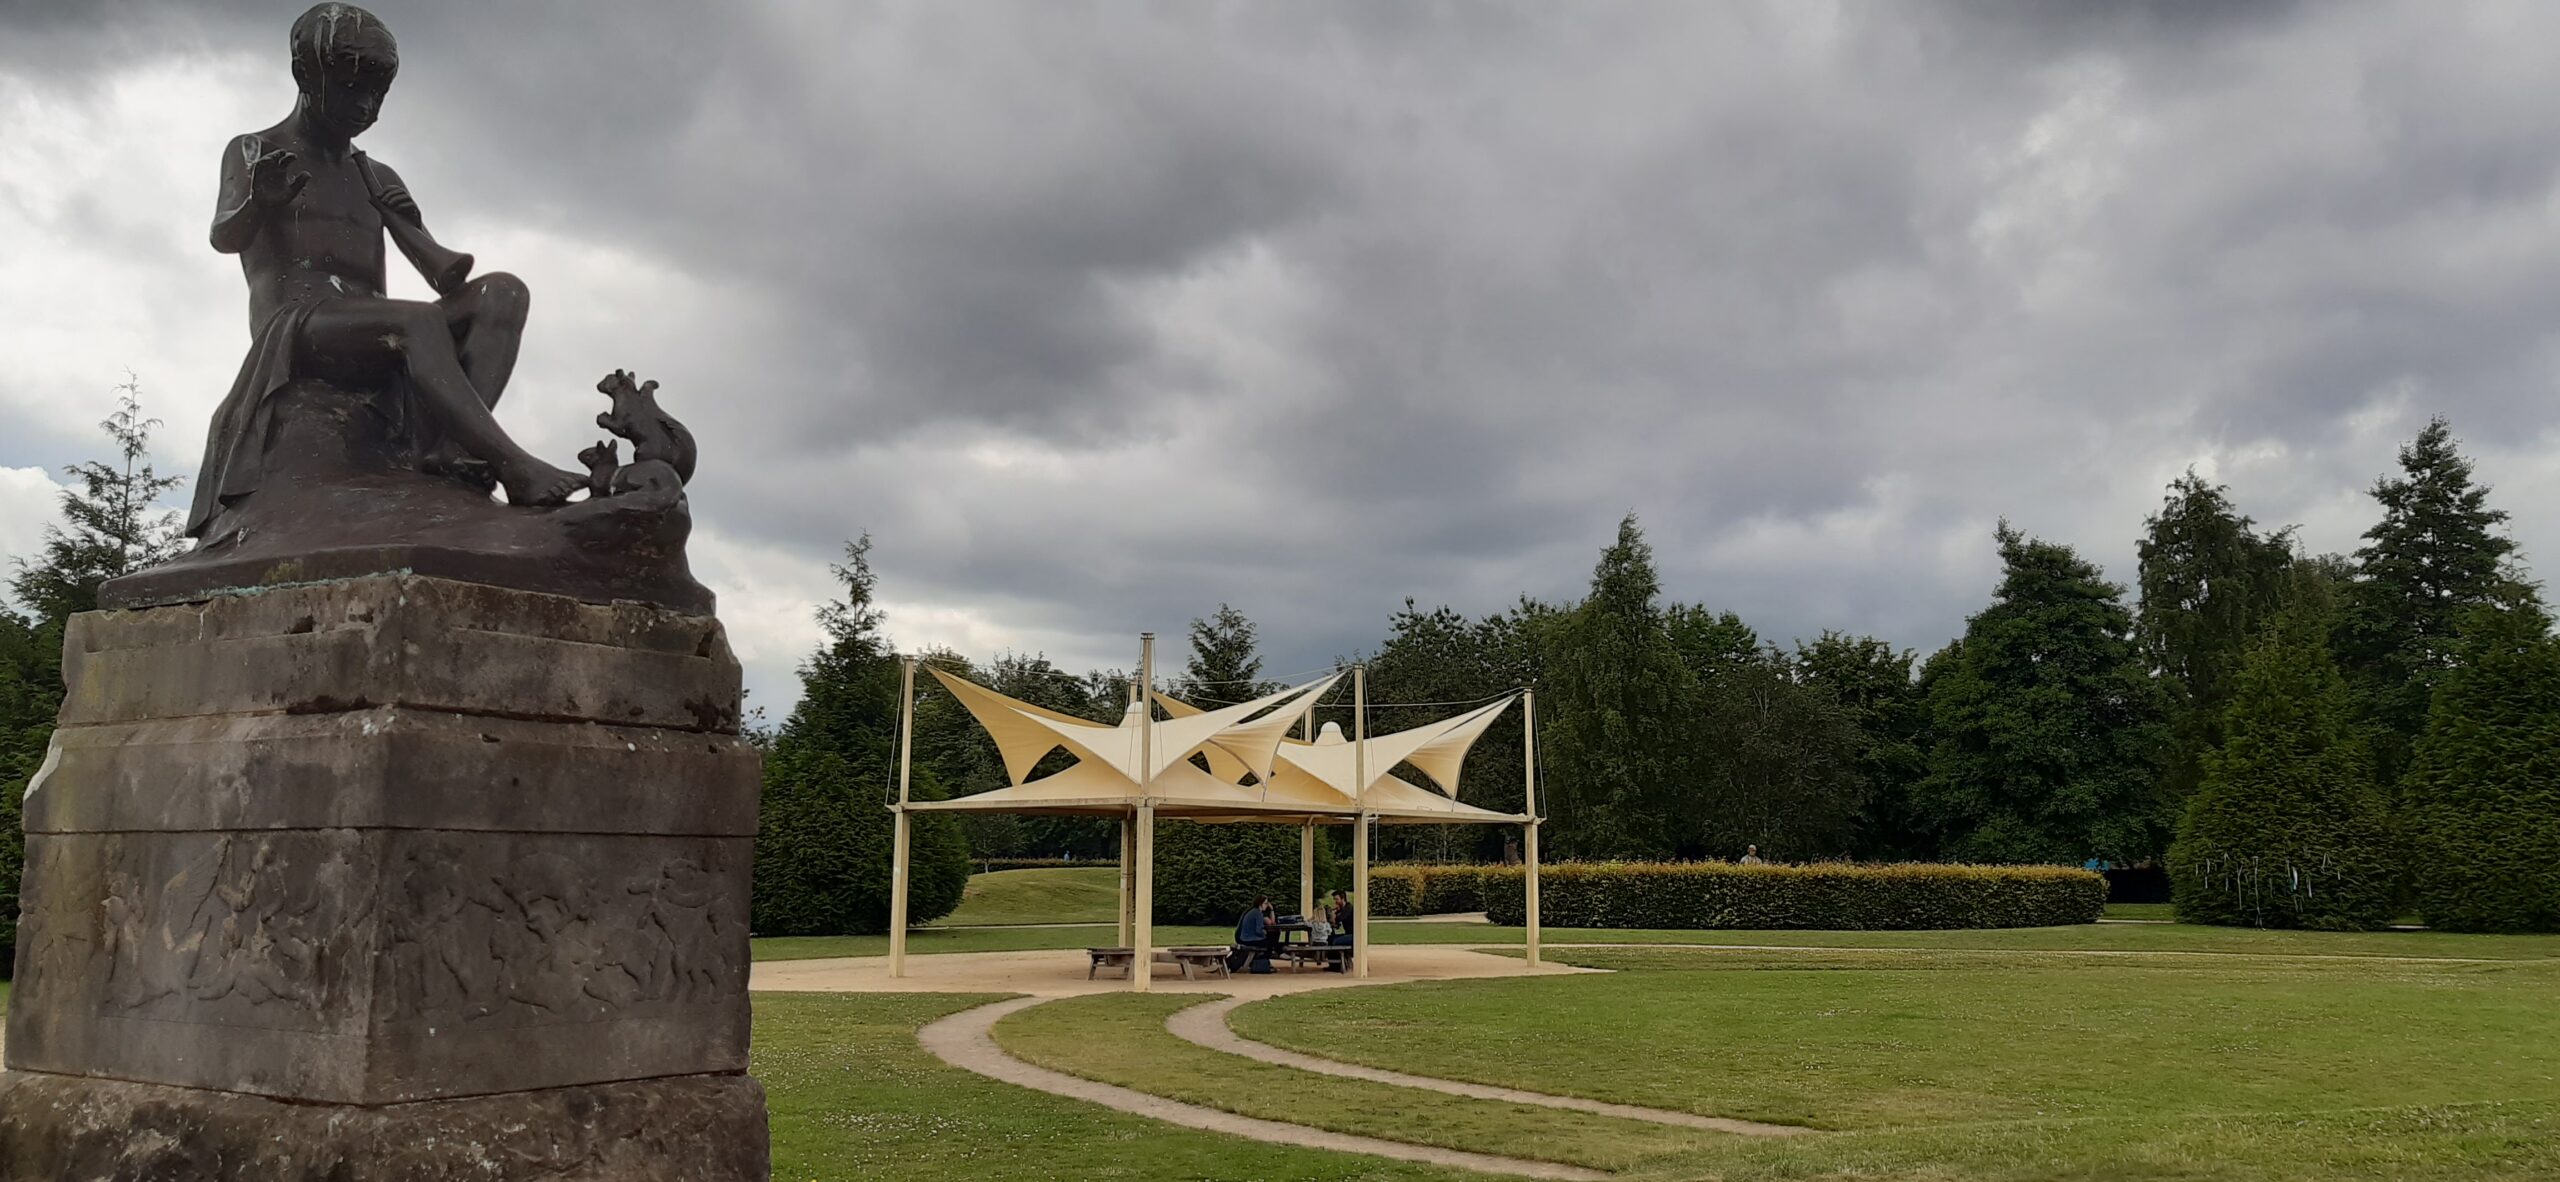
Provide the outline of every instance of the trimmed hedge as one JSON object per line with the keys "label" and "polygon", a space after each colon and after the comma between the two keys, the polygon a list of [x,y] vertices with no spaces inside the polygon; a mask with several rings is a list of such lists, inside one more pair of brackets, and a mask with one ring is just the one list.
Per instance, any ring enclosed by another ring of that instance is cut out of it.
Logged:
{"label": "trimmed hedge", "polygon": [[[1395,916],[1472,912],[1485,910],[1485,897],[1481,879],[1484,871],[1502,869],[1472,864],[1389,863],[1372,866],[1371,914]],[[1396,910],[1382,910],[1381,899],[1391,898]],[[1394,883],[1379,887],[1381,875],[1393,877]]]}
{"label": "trimmed hedge", "polygon": [[[1695,930],[1740,929],[1886,930],[2022,927],[2090,923],[2100,918],[2106,899],[2106,881],[2095,872],[2065,867],[1918,864],[1781,866],[1704,863],[1567,863],[1541,867],[1541,921],[1551,927]],[[1478,873],[1491,923],[1516,926],[1525,922],[1522,873],[1515,867],[1488,867]]]}
{"label": "trimmed hedge", "polygon": [[1418,867],[1397,865],[1372,866],[1369,882],[1368,914],[1372,917],[1407,917],[1420,914],[1418,907],[1424,891],[1424,875]]}
{"label": "trimmed hedge", "polygon": [[1065,868],[1117,867],[1120,863],[1115,859],[1102,858],[1075,860],[1056,858],[984,858],[971,860],[975,873],[991,873],[1011,870]]}
{"label": "trimmed hedge", "polygon": [[[1153,916],[1156,924],[1232,925],[1257,896],[1269,895],[1282,912],[1294,911],[1300,888],[1301,831],[1295,826],[1252,824],[1206,824],[1180,820],[1158,821],[1154,844]],[[1325,841],[1317,841],[1316,884],[1319,892],[1347,885]]]}

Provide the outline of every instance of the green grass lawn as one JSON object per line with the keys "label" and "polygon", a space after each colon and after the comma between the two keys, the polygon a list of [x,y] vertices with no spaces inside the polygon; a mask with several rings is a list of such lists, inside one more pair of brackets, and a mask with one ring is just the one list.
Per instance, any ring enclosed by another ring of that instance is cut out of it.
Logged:
{"label": "green grass lawn", "polygon": [[[1983,930],[1872,932],[1754,930],[1681,931],[1547,928],[1542,936],[1547,944],[1624,943],[1647,945],[1709,944],[1794,947],[2014,950],[2108,952],[2181,952],[2266,955],[2451,957],[2529,959],[2560,957],[2560,935],[2476,936],[2437,932],[2312,933],[2172,924],[2092,924],[2057,927]],[[1107,941],[1112,928],[1107,924],[1083,928],[1023,929],[914,928],[910,935],[911,952],[1005,951],[1078,948]],[[1375,944],[1519,944],[1524,934],[1521,928],[1479,924],[1380,920],[1372,926]],[[753,955],[760,960],[886,955],[886,936],[769,937],[753,941]],[[1215,944],[1230,940],[1228,927],[1156,927],[1156,944]]]}
{"label": "green grass lawn", "polygon": [[1665,948],[1564,954],[1569,961],[1620,970],[1615,976],[1458,982],[1310,993],[1249,1005],[1233,1015],[1236,1029],[1267,1042],[1411,1072],[1706,1113],[1805,1124],[1847,1132],[1778,1144],[1739,1141],[1644,1172],[1664,1178],[2101,1179],[2533,1178],[2560,1174],[2560,967],[2560,963],[2426,964],[2390,961],[2180,957],[2165,965],[2029,953],[1716,953]]}
{"label": "green grass lawn", "polygon": [[2111,903],[2104,906],[2104,918],[2116,920],[2141,920],[2174,921],[2173,904],[2165,903]]}
{"label": "green grass lawn", "polygon": [[1112,867],[1009,870],[975,875],[968,880],[962,902],[954,912],[937,923],[945,927],[1064,923],[1116,923],[1118,870]]}

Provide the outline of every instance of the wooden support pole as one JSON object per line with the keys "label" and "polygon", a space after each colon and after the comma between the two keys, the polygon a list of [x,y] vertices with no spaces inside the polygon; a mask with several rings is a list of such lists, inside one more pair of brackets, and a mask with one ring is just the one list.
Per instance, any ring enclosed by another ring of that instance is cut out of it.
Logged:
{"label": "wooden support pole", "polygon": [[1540,964],[1541,916],[1539,873],[1539,821],[1536,798],[1536,760],[1534,709],[1534,691],[1524,691],[1522,700],[1524,736],[1524,905],[1525,917],[1524,960],[1530,967]]}
{"label": "wooden support pole", "polygon": [[1135,864],[1134,827],[1132,816],[1125,814],[1119,818],[1117,921],[1116,947],[1128,947],[1132,938]]}
{"label": "wooden support pole", "polygon": [[894,979],[904,979],[909,905],[909,880],[911,869],[911,814],[902,808],[894,813],[893,878],[889,933],[890,943],[890,976]]}
{"label": "wooden support pole", "polygon": [[1524,892],[1526,927],[1524,942],[1524,961],[1531,967],[1540,965],[1541,935],[1538,822],[1533,820],[1523,826],[1525,863]]}
{"label": "wooden support pole", "polygon": [[899,731],[898,800],[895,808],[889,939],[889,968],[892,979],[904,977],[907,935],[911,865],[911,818],[907,808],[910,801],[914,719],[915,658],[909,657],[901,660]]}
{"label": "wooden support pole", "polygon": [[1153,655],[1154,633],[1141,633],[1141,653],[1136,701],[1140,719],[1139,772],[1141,795],[1135,821],[1138,861],[1133,891],[1130,990],[1142,993],[1151,990],[1152,966],[1152,913],[1154,814],[1152,803]]}
{"label": "wooden support pole", "polygon": [[1357,818],[1354,839],[1354,875],[1358,885],[1354,894],[1353,945],[1352,949],[1353,975],[1360,978],[1369,977],[1370,917],[1369,895],[1371,846],[1370,841],[1371,817],[1363,811]]}
{"label": "wooden support pole", "polygon": [[1366,774],[1366,708],[1365,665],[1354,666],[1355,787],[1362,806],[1358,813],[1354,844],[1355,877],[1354,932],[1352,955],[1354,976],[1361,979],[1370,976],[1370,839],[1371,817],[1365,808]]}
{"label": "wooden support pole", "polygon": [[1147,992],[1151,989],[1152,966],[1152,912],[1154,808],[1149,804],[1142,804],[1138,810],[1135,824],[1138,867],[1135,882],[1133,937],[1129,945],[1132,951],[1129,988],[1135,992]]}
{"label": "wooden support pole", "polygon": [[1315,822],[1309,820],[1302,822],[1300,867],[1301,871],[1300,915],[1302,919],[1311,919],[1316,911],[1317,886],[1315,881],[1316,859],[1315,849],[1316,833]]}

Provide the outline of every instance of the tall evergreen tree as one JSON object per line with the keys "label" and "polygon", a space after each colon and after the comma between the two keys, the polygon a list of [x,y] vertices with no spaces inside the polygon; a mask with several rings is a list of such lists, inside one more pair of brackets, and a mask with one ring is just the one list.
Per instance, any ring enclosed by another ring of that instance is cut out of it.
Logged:
{"label": "tall evergreen tree", "polygon": [[2191,470],[2171,483],[2161,509],[2147,519],[2145,533],[2138,543],[2140,597],[2137,633],[2143,656],[2169,696],[2170,736],[2164,755],[2162,788],[2172,805],[2184,803],[2201,779],[2203,753],[2222,741],[2221,725],[2231,697],[2231,684],[2255,631],[2280,602],[2293,560],[2288,532],[2262,536],[2230,502],[2227,488],[2207,482]]}
{"label": "tall evergreen tree", "polygon": [[1813,861],[1846,853],[1869,788],[1860,765],[1864,739],[1849,712],[1827,688],[1803,683],[1791,659],[1779,649],[1764,647],[1719,662],[1699,675],[1687,744],[1694,767],[1689,793],[1693,802],[1672,852],[1684,857],[1741,856],[1749,845],[1758,844],[1766,856]]}
{"label": "tall evergreen tree", "polygon": [[[1373,704],[1369,722],[1374,733],[1388,733],[1446,717],[1449,706],[1421,704],[1471,701],[1514,688],[1488,659],[1483,628],[1446,605],[1424,612],[1410,597],[1391,618],[1388,637],[1368,662],[1368,688]],[[1443,862],[1489,859],[1499,853],[1498,841],[1488,848],[1482,839],[1493,836],[1470,826],[1391,826],[1379,830],[1379,856],[1386,859]],[[1509,797],[1517,808],[1519,771],[1517,754],[1502,766],[1488,742],[1480,741],[1475,756],[1464,768],[1459,798],[1481,804],[1483,795],[1468,796],[1467,788],[1487,785],[1487,770],[1506,771],[1513,786]]]}
{"label": "tall evergreen tree", "polygon": [[2263,632],[2226,686],[2229,700],[2218,745],[2203,754],[2203,779],[2188,803],[2169,857],[2177,916],[2187,923],[2355,930],[2383,927],[2393,915],[2398,870],[2389,845],[2384,805],[2371,773],[2369,754],[2352,732],[2347,689],[2327,651],[2325,618],[2308,615],[2282,617]]}
{"label": "tall evergreen tree", "polygon": [[[845,562],[831,567],[845,598],[820,606],[817,615],[825,640],[800,668],[804,696],[779,730],[767,755],[754,869],[753,928],[761,935],[878,933],[888,928],[893,838],[892,800],[901,665],[882,629],[883,617],[872,601],[877,580],[868,563],[869,537],[847,544]],[[956,908],[968,875],[968,853],[962,829],[947,816],[917,815],[911,847],[910,921],[924,923]],[[916,799],[939,799],[943,793],[930,763],[916,767],[911,792]]]}
{"label": "tall evergreen tree", "polygon": [[2453,662],[2458,620],[2469,608],[2497,601],[2511,592],[2512,582],[2502,568],[2514,544],[2496,531],[2508,513],[2487,507],[2488,488],[2474,483],[2472,463],[2461,454],[2445,420],[2439,416],[2399,452],[2400,476],[2379,478],[2370,492],[2383,509],[2383,518],[2363,535],[2367,543],[2356,552],[2357,578],[2346,589],[2334,647],[2362,715],[2371,728],[2371,739],[2386,788],[2394,784],[2408,762],[2411,747],[2425,727],[2432,693]]}
{"label": "tall evergreen tree", "polygon": [[1733,612],[1715,612],[1701,606],[1675,603],[1662,612],[1662,626],[1675,651],[1694,677],[1710,681],[1725,670],[1749,666],[1763,661],[1765,654],[1760,636]]}
{"label": "tall evergreen tree", "polygon": [[62,694],[59,665],[64,626],[71,615],[95,608],[99,586],[106,580],[174,557],[183,547],[174,512],[154,508],[156,497],[179,484],[179,478],[158,476],[149,459],[150,438],[159,421],[144,417],[137,380],[120,385],[114,411],[100,424],[114,447],[115,457],[67,467],[78,484],[60,494],[62,522],[47,526],[35,561],[16,560],[10,586],[29,616],[0,609],[0,978],[11,966],[23,854],[21,800],[27,780],[42,763]]}
{"label": "tall evergreen tree", "polygon": [[1223,602],[1211,616],[1192,620],[1189,629],[1190,653],[1182,675],[1172,687],[1177,695],[1200,703],[1223,704],[1247,701],[1280,688],[1261,679],[1263,663],[1258,653],[1257,629],[1247,616]]}
{"label": "tall evergreen tree", "polygon": [[1628,515],[1595,567],[1589,596],[1551,629],[1541,706],[1554,847],[1560,856],[1586,858],[1668,856],[1676,850],[1676,834],[1694,823],[1694,812],[1683,799],[1690,769],[1687,747],[1698,685],[1666,631],[1652,553],[1633,514]]}
{"label": "tall evergreen tree", "polygon": [[1735,613],[1676,603],[1662,612],[1665,635],[1690,675],[1692,696],[1671,721],[1683,735],[1685,807],[1671,820],[1670,853],[1680,857],[1740,856],[1753,843],[1772,856],[1811,858],[1844,853],[1868,786],[1859,764],[1861,737],[1847,712],[1826,688],[1808,685],[1788,654],[1764,643]]}
{"label": "tall evergreen tree", "polygon": [[2418,912],[2431,927],[2462,931],[2560,931],[2560,641],[2551,636],[2552,620],[2540,607],[2517,593],[2503,603],[2473,607],[2460,619],[2453,664],[2442,674],[2402,792],[2412,885]]}
{"label": "tall evergreen tree", "polygon": [[[1262,893],[1279,900],[1296,899],[1302,837],[1295,826],[1246,823],[1221,824],[1163,821],[1155,833],[1155,858],[1164,878],[1181,877],[1184,881],[1156,890],[1153,916],[1162,923],[1203,923],[1233,920]],[[1214,614],[1190,622],[1191,650],[1173,694],[1205,705],[1251,700],[1278,688],[1262,681],[1256,628],[1243,613],[1223,603]],[[1206,760],[1195,756],[1198,767],[1207,771]]]}
{"label": "tall evergreen tree", "polygon": [[1815,641],[1798,643],[1795,661],[1802,682],[1835,700],[1858,735],[1857,762],[1865,783],[1864,802],[1854,821],[1849,852],[1862,859],[1899,860],[1926,858],[1933,853],[1913,812],[1911,790],[1926,768],[1927,705],[1913,674],[1914,654],[1879,639],[1825,630]]}
{"label": "tall evergreen tree", "polygon": [[1928,699],[1933,733],[1927,773],[1913,788],[1914,809],[1939,832],[1943,856],[1981,862],[2078,862],[2094,854],[2124,862],[2159,854],[2170,826],[2154,790],[2165,707],[2134,646],[2132,615],[2120,602],[2121,590],[2066,546],[2028,538],[2003,522],[1996,535],[2005,571],[1992,605],[1973,617],[1942,669],[1932,669]]}
{"label": "tall evergreen tree", "polygon": [[181,483],[181,478],[159,476],[149,460],[151,434],[161,421],[143,417],[138,380],[121,384],[115,410],[100,424],[119,453],[114,459],[88,461],[65,468],[79,486],[65,489],[59,498],[64,524],[47,526],[38,560],[20,563],[11,583],[17,598],[41,620],[58,622],[96,607],[99,587],[106,580],[173,558],[185,548],[175,511],[156,508],[157,497]]}

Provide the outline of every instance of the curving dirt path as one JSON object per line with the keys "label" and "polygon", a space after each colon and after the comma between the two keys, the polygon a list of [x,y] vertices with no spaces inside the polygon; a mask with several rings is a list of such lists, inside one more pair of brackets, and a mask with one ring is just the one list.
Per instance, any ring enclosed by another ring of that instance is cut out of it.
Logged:
{"label": "curving dirt path", "polygon": [[992,1028],[999,1019],[1048,999],[1033,997],[998,1002],[951,1015],[924,1026],[917,1037],[926,1050],[946,1063],[989,1078],[1186,1127],[1303,1148],[1321,1148],[1511,1176],[1579,1182],[1604,1182],[1613,1176],[1600,1170],[1367,1138],[1255,1118],[1171,1100],[1038,1067],[1006,1054],[992,1039]]}
{"label": "curving dirt path", "polygon": [[1195,1045],[1284,1067],[1465,1097],[1556,1108],[1655,1123],[1752,1136],[1792,1136],[1814,1131],[1803,1127],[1708,1116],[1408,1074],[1312,1056],[1245,1039],[1227,1025],[1227,1014],[1252,998],[1231,997],[1178,1010],[1165,1021],[1168,1032]]}

